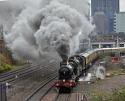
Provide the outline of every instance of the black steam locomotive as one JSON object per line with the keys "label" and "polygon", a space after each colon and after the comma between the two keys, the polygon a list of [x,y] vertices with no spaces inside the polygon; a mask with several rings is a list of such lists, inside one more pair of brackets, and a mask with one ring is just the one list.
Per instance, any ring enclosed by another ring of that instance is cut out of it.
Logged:
{"label": "black steam locomotive", "polygon": [[55,86],[58,88],[60,93],[63,92],[70,92],[72,88],[76,86],[77,84],[77,82],[80,75],[81,77],[81,73],[82,75],[84,71],[85,74],[85,68],[86,70],[85,65],[85,59],[84,57],[79,55],[76,55],[71,57],[66,61],[64,63],[64,61],[60,63],[59,75],[58,79],[60,79],[55,82]]}
{"label": "black steam locomotive", "polygon": [[64,92],[67,91],[65,92],[70,92],[72,88],[76,86],[77,84],[77,82],[79,78],[81,75],[85,75],[87,70],[88,70],[90,66],[99,56],[106,55],[110,55],[114,52],[116,52],[125,53],[125,48],[117,47],[119,48],[104,48],[92,50],[85,53],[82,53],[78,55],[74,55],[74,56],[68,58],[67,60],[60,63],[60,68],[58,74],[59,74],[58,79],[59,80],[55,81],[54,86],[58,88],[60,93]]}

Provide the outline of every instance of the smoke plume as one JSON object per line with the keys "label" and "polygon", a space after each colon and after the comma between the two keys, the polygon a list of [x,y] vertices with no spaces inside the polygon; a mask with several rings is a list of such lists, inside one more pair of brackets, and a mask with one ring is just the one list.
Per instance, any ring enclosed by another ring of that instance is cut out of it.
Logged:
{"label": "smoke plume", "polygon": [[98,66],[95,71],[95,75],[97,79],[105,79],[106,70],[105,67],[102,66]]}
{"label": "smoke plume", "polygon": [[[13,22],[10,33],[5,36],[6,41],[8,46],[12,51],[14,55],[16,58],[20,58],[32,60],[39,60],[46,56],[53,55],[53,52],[58,52],[62,59],[66,59],[69,56],[73,54],[78,50],[79,46],[79,37],[82,36],[82,37],[87,35],[88,34],[92,31],[93,27],[89,22],[86,16],[87,16],[88,8],[88,4],[87,0],[78,0],[77,2],[73,0],[41,0],[36,0],[38,1],[30,0],[24,0],[20,3],[26,5],[21,5],[19,10],[15,10],[14,15],[15,20]],[[14,7],[16,7],[19,3],[19,0],[17,0],[18,2],[16,2]],[[82,11],[83,6],[80,4],[84,4],[84,8]]]}

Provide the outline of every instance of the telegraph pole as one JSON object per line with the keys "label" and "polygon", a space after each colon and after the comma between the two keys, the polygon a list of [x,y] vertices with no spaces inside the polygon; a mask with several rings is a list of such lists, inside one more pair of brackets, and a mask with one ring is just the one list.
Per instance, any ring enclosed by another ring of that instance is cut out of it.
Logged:
{"label": "telegraph pole", "polygon": [[117,45],[115,46],[119,47],[119,37],[117,35]]}
{"label": "telegraph pole", "polygon": [[1,25],[0,28],[1,40],[5,39],[4,38],[3,33],[3,25]]}
{"label": "telegraph pole", "polygon": [[3,29],[3,25],[0,25],[0,49],[1,47],[0,51],[1,49],[0,53],[3,53],[4,42]]}

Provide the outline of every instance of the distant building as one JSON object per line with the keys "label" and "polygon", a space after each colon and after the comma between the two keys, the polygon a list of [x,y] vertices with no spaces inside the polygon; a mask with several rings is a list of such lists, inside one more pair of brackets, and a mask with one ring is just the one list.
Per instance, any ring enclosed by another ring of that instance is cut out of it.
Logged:
{"label": "distant building", "polygon": [[94,48],[92,49],[97,48],[105,48],[120,47],[125,47],[125,33],[112,33],[114,34],[101,35],[99,34],[95,36],[91,36],[90,38],[91,42],[91,48]]}
{"label": "distant building", "polygon": [[114,19],[114,32],[119,33],[120,32],[124,32],[125,34],[125,12],[119,12],[121,13],[116,13]]}
{"label": "distant building", "polygon": [[111,33],[109,34],[99,34],[92,36],[94,35],[90,35],[88,39],[85,39],[80,42],[80,49],[88,49],[86,50],[90,49],[101,48],[106,48],[121,47],[125,47],[125,33]]}
{"label": "distant building", "polygon": [[98,33],[107,34],[108,32],[108,19],[105,15],[104,12],[96,12],[93,18],[94,19],[94,23],[96,26],[96,32]]}
{"label": "distant building", "polygon": [[108,21],[109,29],[108,27],[109,32],[113,32],[113,23],[114,15],[115,13],[119,13],[119,0],[91,0],[91,15],[94,16],[96,12],[104,12],[105,16],[107,17],[109,22]]}

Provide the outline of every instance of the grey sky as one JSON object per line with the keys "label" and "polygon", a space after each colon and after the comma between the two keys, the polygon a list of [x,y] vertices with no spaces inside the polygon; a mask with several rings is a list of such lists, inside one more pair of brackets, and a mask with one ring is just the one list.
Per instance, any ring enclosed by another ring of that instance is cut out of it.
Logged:
{"label": "grey sky", "polygon": [[125,0],[120,0],[120,7],[121,5],[120,9],[121,11],[125,11]]}

